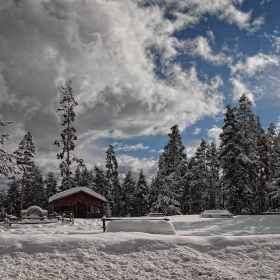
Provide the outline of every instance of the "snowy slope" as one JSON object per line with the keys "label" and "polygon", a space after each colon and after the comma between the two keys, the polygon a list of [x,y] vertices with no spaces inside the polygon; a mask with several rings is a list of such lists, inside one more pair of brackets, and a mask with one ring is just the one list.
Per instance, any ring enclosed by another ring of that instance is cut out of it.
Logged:
{"label": "snowy slope", "polygon": [[101,221],[76,219],[74,225],[60,223],[41,225],[14,225],[11,227],[0,225],[0,256],[1,262],[0,271],[1,279],[280,279],[280,269],[279,265],[280,253],[280,216],[238,216],[230,219],[204,218],[195,215],[193,216],[178,216],[170,217],[176,231],[178,235],[157,235],[133,232],[102,233]]}

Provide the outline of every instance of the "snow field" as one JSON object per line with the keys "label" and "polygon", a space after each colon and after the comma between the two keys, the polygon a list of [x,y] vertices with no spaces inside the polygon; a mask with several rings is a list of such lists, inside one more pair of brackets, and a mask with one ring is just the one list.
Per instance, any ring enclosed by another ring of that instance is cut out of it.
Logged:
{"label": "snow field", "polygon": [[59,223],[42,225],[14,225],[10,227],[0,225],[0,256],[1,262],[0,271],[1,279],[92,279],[236,279],[280,279],[280,233],[279,224],[280,216],[240,216],[229,219],[202,218],[195,216],[178,216],[170,217],[176,231],[178,235],[158,235],[133,232],[102,233],[102,222],[98,220],[88,220],[76,219],[74,225],[69,223],[63,224]]}

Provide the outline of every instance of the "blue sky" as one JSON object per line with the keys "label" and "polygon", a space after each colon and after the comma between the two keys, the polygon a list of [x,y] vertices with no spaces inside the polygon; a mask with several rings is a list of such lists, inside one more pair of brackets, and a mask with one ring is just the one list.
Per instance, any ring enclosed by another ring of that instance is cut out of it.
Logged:
{"label": "blue sky", "polygon": [[202,138],[208,141],[217,141],[223,122],[223,115],[226,104],[237,105],[238,98],[244,93],[254,102],[253,111],[260,116],[265,130],[271,122],[278,124],[279,111],[280,19],[280,2],[276,0],[264,1],[220,0],[207,1],[191,0],[118,0],[75,1],[71,0],[6,1],[0,4],[1,23],[0,28],[0,119],[15,122],[8,128],[2,128],[0,132],[11,132],[11,138],[5,148],[10,152],[16,150],[20,141],[28,131],[32,133],[37,150],[36,163],[45,173],[52,171],[59,175],[56,153],[60,150],[53,145],[54,140],[59,139],[62,128],[58,112],[61,88],[70,78],[79,104],[76,110],[77,116],[75,123],[78,139],[75,151],[76,156],[84,159],[90,170],[95,164],[104,165],[106,148],[112,143],[115,148],[122,176],[131,169],[136,179],[141,168],[149,178],[156,173],[159,154],[167,142],[170,127],[178,122],[188,157],[193,155]]}

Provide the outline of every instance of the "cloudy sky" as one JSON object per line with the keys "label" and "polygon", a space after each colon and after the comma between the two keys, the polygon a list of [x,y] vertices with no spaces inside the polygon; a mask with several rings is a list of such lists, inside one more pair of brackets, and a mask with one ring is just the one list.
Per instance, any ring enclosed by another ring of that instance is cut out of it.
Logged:
{"label": "cloudy sky", "polygon": [[265,130],[271,122],[278,124],[280,102],[279,98],[280,30],[280,2],[276,0],[253,1],[249,0],[214,0],[210,1],[190,0],[13,0],[0,2],[0,120],[15,122],[8,128],[0,128],[2,132],[11,132],[11,138],[4,147],[10,152],[15,151],[26,132],[32,132],[37,154],[34,162],[46,173],[50,171],[58,172],[59,161],[55,158],[60,149],[53,145],[54,140],[60,139],[61,120],[57,111],[61,98],[60,91],[65,82],[71,79],[77,103],[75,126],[78,138],[75,151],[76,156],[84,159],[90,170],[96,164],[104,164],[108,144],[114,144],[122,174],[131,169],[136,175],[142,167],[148,177],[156,172],[158,156],[168,139],[167,135],[174,124],[178,123],[189,158],[198,146],[202,138],[208,141],[216,141],[223,123],[223,112],[227,103],[234,105],[243,92],[254,102],[253,112],[260,116]]}

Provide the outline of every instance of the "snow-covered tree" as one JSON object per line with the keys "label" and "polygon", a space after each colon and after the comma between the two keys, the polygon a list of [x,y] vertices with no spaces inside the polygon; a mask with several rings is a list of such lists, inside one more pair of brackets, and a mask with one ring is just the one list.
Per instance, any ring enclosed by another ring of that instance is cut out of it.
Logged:
{"label": "snow-covered tree", "polygon": [[257,185],[259,161],[257,147],[257,136],[258,132],[256,118],[251,109],[252,103],[244,93],[239,100],[238,108],[232,108],[228,105],[224,121],[223,132],[221,133],[220,158],[222,174],[221,182],[226,195],[226,208],[235,213],[255,213],[257,208],[256,203],[256,195],[258,187]]}
{"label": "snow-covered tree", "polygon": [[267,187],[268,183],[268,167],[269,163],[268,152],[269,148],[268,139],[266,134],[262,127],[262,125],[259,117],[257,115],[256,120],[256,127],[257,131],[256,138],[257,152],[258,162],[257,169],[258,167],[257,189],[255,195],[255,211],[256,213],[260,213],[266,211],[268,207],[268,191]]}
{"label": "snow-covered tree", "polygon": [[54,211],[53,203],[49,203],[48,200],[50,197],[57,193],[57,184],[58,182],[53,172],[49,172],[46,177],[44,181],[44,185],[47,202],[46,205],[46,211],[47,209],[49,213],[53,213]]}
{"label": "snow-covered tree", "polygon": [[104,171],[101,167],[95,166],[94,169],[95,174],[94,179],[94,186],[93,190],[105,197],[106,195],[105,191],[107,187],[107,179],[104,173]]}
{"label": "snow-covered tree", "polygon": [[62,161],[59,167],[60,167],[62,179],[61,190],[66,190],[71,188],[75,186],[74,178],[72,178],[71,165],[73,161],[75,161],[80,164],[83,164],[83,160],[76,157],[73,153],[75,147],[75,143],[73,142],[77,140],[76,131],[73,125],[76,115],[74,111],[74,107],[78,105],[73,96],[74,92],[71,86],[71,81],[69,81],[62,89],[61,93],[63,97],[61,103],[60,101],[61,106],[58,110],[58,112],[62,112],[62,120],[63,118],[62,126],[65,126],[65,129],[62,130],[61,136],[61,140],[55,140],[54,145],[58,146],[62,145],[62,151],[57,154],[57,159],[61,159]]}
{"label": "snow-covered tree", "polygon": [[159,185],[158,195],[157,199],[152,206],[153,211],[159,212],[159,211],[169,215],[174,214],[179,214],[180,210],[179,206],[180,204],[179,199],[182,195],[184,183],[184,175],[187,169],[187,163],[186,159],[185,148],[181,140],[181,136],[179,132],[179,127],[176,123],[171,129],[171,133],[168,134],[169,140],[167,144],[164,148],[163,152],[160,156],[158,163],[159,171],[157,176],[157,180],[161,182]]}
{"label": "snow-covered tree", "polygon": [[25,188],[24,208],[26,209],[31,206],[36,205],[44,209],[46,208],[47,199],[46,197],[43,180],[42,171],[34,164],[32,169],[27,175],[27,182]]}
{"label": "snow-covered tree", "polygon": [[94,180],[92,171],[89,171],[85,165],[83,163],[82,165],[78,164],[78,165],[75,172],[75,177],[74,179],[76,184],[74,185],[78,186],[87,187],[91,189],[93,189],[94,185]]}
{"label": "snow-covered tree", "polygon": [[222,188],[222,206],[228,210],[233,213],[240,213],[239,201],[241,193],[239,189],[238,182],[238,163],[237,159],[243,148],[236,144],[236,137],[238,129],[238,124],[235,116],[236,114],[236,107],[232,107],[229,105],[227,105],[224,121],[224,125],[222,128],[222,132],[220,135],[221,142],[220,143],[219,156],[220,168],[222,175],[220,181]]}
{"label": "snow-covered tree", "polygon": [[[107,184],[105,191],[105,196],[108,202],[107,205],[107,215],[111,215],[112,210],[114,215],[119,215],[121,203],[121,185],[119,180],[118,165],[113,146],[109,144],[109,147],[106,152],[107,156],[106,157],[106,164],[105,166],[107,170],[106,174]],[[114,203],[111,206],[110,203]],[[112,207],[113,209],[110,208]]]}
{"label": "snow-covered tree", "polygon": [[208,187],[207,193],[208,195],[207,202],[208,209],[220,209],[221,203],[222,205],[221,187],[219,181],[219,165],[218,154],[216,146],[214,142],[211,142],[208,146],[206,152],[206,159],[207,163],[206,163],[208,170]]}
{"label": "snow-covered tree", "polygon": [[20,194],[21,180],[16,180],[13,176],[13,181],[12,181],[8,183],[7,198],[5,206],[6,210],[8,214],[18,216],[20,213]]}
{"label": "snow-covered tree", "polygon": [[149,190],[148,184],[146,180],[144,173],[143,175],[143,170],[141,169],[138,180],[136,185],[135,194],[135,198],[136,204],[138,211],[138,215],[143,216],[144,214],[148,214],[149,206],[148,198]]}
{"label": "snow-covered tree", "polygon": [[240,209],[241,213],[256,213],[256,205],[255,196],[257,192],[257,186],[258,170],[259,162],[257,150],[257,133],[256,116],[252,112],[251,107],[252,103],[244,93],[239,100],[238,106],[236,114],[236,119],[238,123],[238,129],[236,137],[236,141],[242,148],[241,152],[238,157],[238,161],[239,181],[238,181],[240,196]]}
{"label": "snow-covered tree", "polygon": [[22,170],[22,180],[21,178],[22,185],[21,192],[20,209],[20,213],[21,211],[23,206],[24,196],[25,185],[29,182],[30,175],[34,166],[33,157],[34,159],[35,153],[35,145],[34,147],[32,136],[30,132],[28,132],[24,137],[22,141],[19,144],[19,148],[14,152],[18,166],[19,166],[20,170]]}
{"label": "snow-covered tree", "polygon": [[134,216],[136,211],[135,189],[136,184],[133,178],[131,171],[128,171],[128,172],[125,177],[122,186],[122,199],[121,203],[122,203],[120,211],[120,215],[122,216],[126,216],[129,215]]}
{"label": "snow-covered tree", "polygon": [[[20,172],[17,165],[15,158],[13,154],[9,154],[2,146],[4,146],[7,140],[10,139],[10,134],[8,133],[3,133],[5,134],[0,134],[0,178],[2,173],[4,176],[8,176],[9,173],[19,174]],[[5,127],[9,126],[9,125],[14,122],[5,122],[1,121],[0,124],[1,126]]]}
{"label": "snow-covered tree", "polygon": [[6,211],[4,210],[6,210],[5,206],[7,202],[7,195],[6,191],[4,187],[0,187],[0,220],[1,222],[4,218]]}

